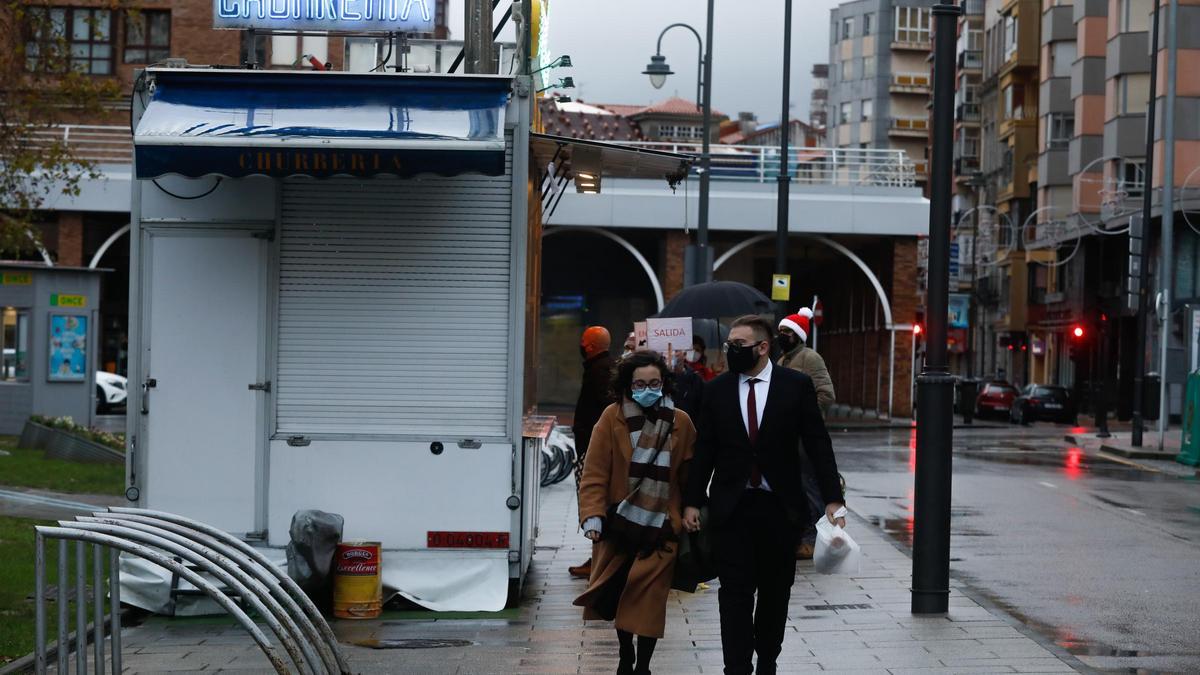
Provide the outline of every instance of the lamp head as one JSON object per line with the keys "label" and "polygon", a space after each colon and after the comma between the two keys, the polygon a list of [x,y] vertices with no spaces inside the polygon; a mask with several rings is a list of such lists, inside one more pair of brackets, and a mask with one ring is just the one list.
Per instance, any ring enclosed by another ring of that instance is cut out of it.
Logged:
{"label": "lamp head", "polygon": [[667,76],[672,75],[673,72],[666,62],[665,56],[659,55],[653,55],[643,74],[648,75],[651,83],[656,89],[661,89],[665,83]]}

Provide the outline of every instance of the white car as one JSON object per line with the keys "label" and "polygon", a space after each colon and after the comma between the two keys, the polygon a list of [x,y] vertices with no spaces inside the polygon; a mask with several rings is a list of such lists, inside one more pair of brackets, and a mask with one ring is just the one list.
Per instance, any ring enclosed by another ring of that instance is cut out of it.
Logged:
{"label": "white car", "polygon": [[97,414],[103,414],[109,412],[116,408],[122,408],[126,405],[127,397],[127,378],[120,375],[98,370],[95,374],[97,405]]}

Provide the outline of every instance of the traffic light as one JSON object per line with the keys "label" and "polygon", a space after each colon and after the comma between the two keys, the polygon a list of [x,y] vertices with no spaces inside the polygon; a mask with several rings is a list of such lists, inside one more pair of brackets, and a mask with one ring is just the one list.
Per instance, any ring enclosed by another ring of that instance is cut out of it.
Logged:
{"label": "traffic light", "polygon": [[1084,351],[1086,346],[1087,329],[1081,324],[1073,324],[1068,332],[1068,357],[1071,359],[1083,358],[1085,355]]}

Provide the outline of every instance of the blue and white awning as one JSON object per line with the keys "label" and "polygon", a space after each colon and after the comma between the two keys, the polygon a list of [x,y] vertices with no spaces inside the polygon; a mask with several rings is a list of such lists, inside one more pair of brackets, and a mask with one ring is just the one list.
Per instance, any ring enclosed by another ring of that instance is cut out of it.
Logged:
{"label": "blue and white awning", "polygon": [[140,92],[146,107],[134,133],[137,178],[146,179],[173,173],[189,177],[266,175],[277,177],[305,175],[313,177],[435,174],[448,176],[469,173],[503,175],[505,168],[504,111],[511,88],[510,78],[493,76],[438,76],[381,74],[159,69],[146,71],[147,93]]}

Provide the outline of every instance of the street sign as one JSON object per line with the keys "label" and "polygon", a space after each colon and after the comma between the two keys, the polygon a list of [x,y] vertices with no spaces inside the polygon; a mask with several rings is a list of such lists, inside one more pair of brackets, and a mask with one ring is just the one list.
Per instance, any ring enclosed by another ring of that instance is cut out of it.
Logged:
{"label": "street sign", "polygon": [[775,301],[786,301],[790,300],[790,275],[784,274],[775,274],[772,279],[772,290],[771,299]]}
{"label": "street sign", "polygon": [[816,326],[820,326],[823,322],[823,305],[818,298],[814,303],[812,310],[813,312],[812,321]]}
{"label": "street sign", "polygon": [[433,3],[429,0],[341,0],[328,2],[312,0],[213,0],[213,29],[254,29],[268,31],[304,31],[429,33],[434,31]]}

